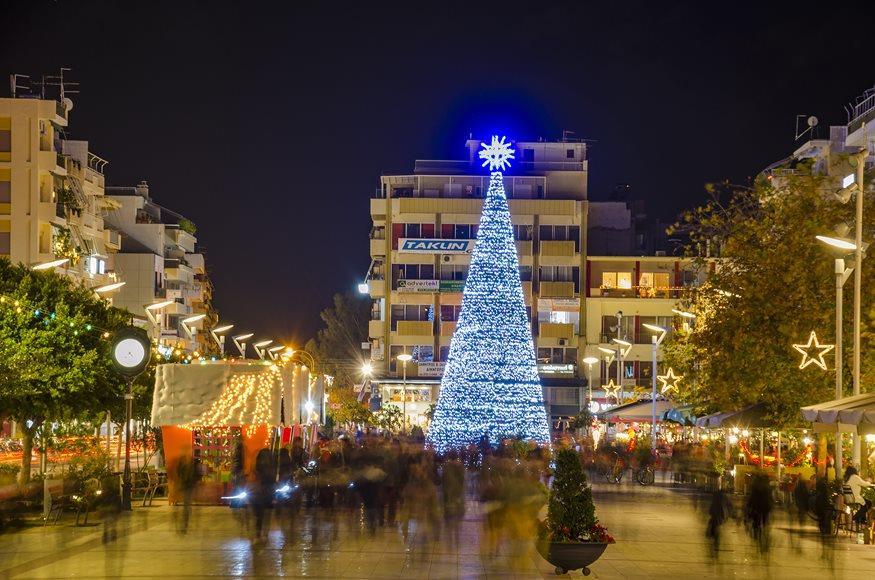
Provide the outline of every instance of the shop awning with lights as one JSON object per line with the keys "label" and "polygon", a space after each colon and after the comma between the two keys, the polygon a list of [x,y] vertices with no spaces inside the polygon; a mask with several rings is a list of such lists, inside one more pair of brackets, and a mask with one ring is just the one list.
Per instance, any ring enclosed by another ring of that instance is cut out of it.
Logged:
{"label": "shop awning with lights", "polygon": [[662,416],[662,420],[685,426],[694,426],[696,422],[696,418],[693,414],[693,407],[689,405],[684,405],[686,406],[673,407],[667,410]]}
{"label": "shop awning with lights", "polygon": [[719,412],[696,419],[696,426],[702,428],[725,428],[729,427],[750,428],[764,428],[772,426],[764,420],[765,410],[765,404],[759,403],[735,411],[723,412]]}
{"label": "shop awning with lights", "polygon": [[834,431],[838,429],[844,432],[857,432],[861,434],[875,433],[875,393],[865,393],[839,399],[800,408],[802,416],[805,420],[812,422],[816,431]]}
{"label": "shop awning with lights", "polygon": [[[615,407],[603,412],[598,415],[600,419],[607,421],[642,422],[651,422],[653,414],[653,405],[651,400],[641,400]],[[656,416],[658,421],[661,420],[665,413],[675,405],[671,401],[663,400],[657,400],[656,405]]]}

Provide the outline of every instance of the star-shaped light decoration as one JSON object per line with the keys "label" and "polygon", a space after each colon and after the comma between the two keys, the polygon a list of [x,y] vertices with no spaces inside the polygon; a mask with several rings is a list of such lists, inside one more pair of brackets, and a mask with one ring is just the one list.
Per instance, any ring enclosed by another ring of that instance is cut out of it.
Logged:
{"label": "star-shaped light decoration", "polygon": [[662,383],[661,392],[664,395],[673,390],[677,391],[679,382],[683,379],[683,375],[675,375],[673,368],[669,368],[665,375],[657,375],[657,379]]}
{"label": "star-shaped light decoration", "polygon": [[484,168],[488,165],[490,171],[503,171],[510,166],[509,160],[514,158],[513,149],[510,142],[506,142],[506,137],[502,136],[500,140],[495,134],[492,138],[491,144],[481,143],[483,149],[479,153],[479,157],[485,161],[481,164]]}
{"label": "star-shaped light decoration", "polygon": [[606,394],[606,397],[613,397],[619,404],[619,395],[620,385],[616,385],[612,379],[610,379],[608,384],[603,386],[603,388]]}
{"label": "star-shaped light decoration", "polygon": [[824,360],[823,356],[834,348],[834,345],[828,344],[821,344],[818,340],[815,331],[811,331],[807,344],[793,344],[792,347],[803,355],[803,357],[798,369],[804,369],[811,364],[814,364],[827,371],[827,365]]}

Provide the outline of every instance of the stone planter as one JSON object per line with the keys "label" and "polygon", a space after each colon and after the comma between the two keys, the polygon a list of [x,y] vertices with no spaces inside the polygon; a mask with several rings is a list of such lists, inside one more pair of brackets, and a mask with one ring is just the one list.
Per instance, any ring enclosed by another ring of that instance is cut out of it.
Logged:
{"label": "stone planter", "polygon": [[591,574],[588,566],[597,560],[604,552],[608,544],[597,542],[585,542],[573,543],[537,541],[536,546],[538,551],[544,559],[554,566],[556,575],[566,574],[568,571],[580,569],[585,576]]}

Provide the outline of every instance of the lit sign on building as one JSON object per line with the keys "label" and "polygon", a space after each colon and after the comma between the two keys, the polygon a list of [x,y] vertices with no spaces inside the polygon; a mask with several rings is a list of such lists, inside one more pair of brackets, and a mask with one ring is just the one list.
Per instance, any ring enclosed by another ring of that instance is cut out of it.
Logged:
{"label": "lit sign on building", "polygon": [[447,254],[470,254],[473,250],[475,240],[435,239],[424,239],[402,238],[399,241],[399,252],[406,253]]}

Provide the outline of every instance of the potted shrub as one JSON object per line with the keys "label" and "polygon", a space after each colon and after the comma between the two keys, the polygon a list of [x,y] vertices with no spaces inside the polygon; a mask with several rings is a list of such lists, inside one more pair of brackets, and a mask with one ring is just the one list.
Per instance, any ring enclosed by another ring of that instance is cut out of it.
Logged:
{"label": "potted shrub", "polygon": [[596,517],[592,494],[578,456],[574,450],[564,449],[557,453],[554,479],[549,494],[547,517],[540,525],[537,546],[539,553],[554,566],[557,574],[564,574],[570,570],[581,569],[584,575],[591,573],[588,566],[598,559],[614,539],[598,521]]}

